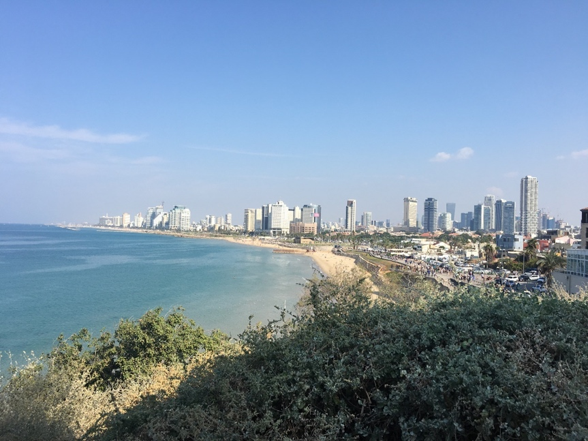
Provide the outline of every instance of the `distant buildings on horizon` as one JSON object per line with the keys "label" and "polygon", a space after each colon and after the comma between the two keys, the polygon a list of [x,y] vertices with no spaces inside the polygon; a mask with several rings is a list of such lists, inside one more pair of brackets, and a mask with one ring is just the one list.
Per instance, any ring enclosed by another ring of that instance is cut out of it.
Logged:
{"label": "distant buildings on horizon", "polygon": [[127,228],[164,229],[175,231],[216,231],[220,230],[243,231],[250,233],[266,233],[274,235],[295,234],[318,234],[325,230],[350,232],[383,230],[390,231],[419,232],[452,231],[456,229],[469,231],[498,232],[504,235],[513,235],[520,233],[525,236],[536,236],[540,230],[562,229],[567,225],[562,221],[558,221],[538,208],[538,179],[531,176],[525,176],[520,182],[520,194],[519,215],[517,215],[515,202],[496,198],[492,193],[485,196],[482,203],[473,206],[472,210],[460,214],[460,220],[456,219],[456,202],[447,202],[445,212],[439,213],[437,199],[430,197],[424,200],[424,212],[421,223],[418,218],[418,200],[413,197],[405,197],[403,201],[403,220],[401,225],[393,227],[389,219],[382,221],[375,221],[371,211],[364,211],[359,220],[357,218],[357,200],[348,198],[345,207],[345,218],[339,218],[339,222],[323,222],[321,206],[312,203],[290,208],[282,201],[244,210],[243,224],[233,225],[231,213],[222,216],[208,215],[198,222],[192,222],[190,209],[182,205],[176,205],[168,212],[164,211],[163,204],[148,208],[144,217],[140,212],[131,219],[130,213],[125,213],[121,216],[101,216],[98,225]]}

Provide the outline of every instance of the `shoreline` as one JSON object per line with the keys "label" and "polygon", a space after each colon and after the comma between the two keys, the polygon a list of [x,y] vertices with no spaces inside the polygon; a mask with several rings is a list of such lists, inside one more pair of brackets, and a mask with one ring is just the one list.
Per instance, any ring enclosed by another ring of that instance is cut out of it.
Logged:
{"label": "shoreline", "polygon": [[[301,248],[292,248],[279,243],[274,239],[262,239],[255,237],[216,236],[209,233],[204,233],[200,235],[178,232],[155,230],[134,229],[91,226],[93,227],[84,227],[95,229],[101,231],[109,231],[124,232],[146,234],[154,234],[193,239],[203,239],[222,240],[231,243],[262,248],[270,248],[276,250],[287,250],[291,253],[310,257],[325,277],[330,277],[360,269],[355,263],[354,259],[346,256],[341,256],[331,252],[332,245],[313,245],[309,247]],[[315,251],[310,251],[311,247]]]}

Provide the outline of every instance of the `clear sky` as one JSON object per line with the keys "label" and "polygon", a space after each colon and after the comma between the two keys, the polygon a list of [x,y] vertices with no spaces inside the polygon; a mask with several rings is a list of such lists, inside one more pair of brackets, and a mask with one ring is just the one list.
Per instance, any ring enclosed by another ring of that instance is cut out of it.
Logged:
{"label": "clear sky", "polygon": [[573,224],[579,224],[580,208],[588,206],[588,4],[584,1],[174,1],[0,1],[0,223],[96,222],[101,215],[135,214],[164,201],[167,209],[179,204],[191,208],[193,219],[232,212],[234,222],[242,222],[243,210],[282,200],[288,205],[321,204],[325,221],[344,217],[346,199],[357,199],[358,215],[370,210],[376,220],[401,221],[404,196],[417,197],[421,214],[424,198],[435,197],[442,212],[446,202],[456,202],[456,213],[469,211],[489,193],[518,203],[520,179],[527,174],[539,178],[539,206]]}

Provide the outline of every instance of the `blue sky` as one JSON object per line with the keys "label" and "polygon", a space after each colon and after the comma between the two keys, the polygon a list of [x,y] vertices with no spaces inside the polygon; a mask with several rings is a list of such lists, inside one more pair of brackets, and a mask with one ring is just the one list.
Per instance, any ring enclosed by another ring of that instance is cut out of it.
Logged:
{"label": "blue sky", "polygon": [[0,1],[0,181],[1,223],[97,222],[99,215],[145,212],[149,205],[188,205],[195,219],[232,212],[236,222],[241,222],[244,209],[283,199],[289,206],[321,203],[325,221],[343,217],[346,199],[357,199],[358,212],[372,211],[375,219],[401,222],[403,197],[417,197],[421,214],[424,198],[435,197],[443,210],[447,201],[457,203],[456,213],[469,211],[489,193],[518,203],[520,179],[528,174],[539,178],[539,206],[573,224],[579,224],[579,209],[588,205],[585,193],[588,177],[588,2],[556,1],[483,2],[233,1],[122,2]]}

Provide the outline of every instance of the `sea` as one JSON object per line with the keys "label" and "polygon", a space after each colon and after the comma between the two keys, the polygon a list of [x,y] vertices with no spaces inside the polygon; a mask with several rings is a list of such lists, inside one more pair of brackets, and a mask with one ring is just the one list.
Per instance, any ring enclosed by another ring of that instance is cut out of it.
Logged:
{"label": "sea", "polygon": [[208,332],[218,329],[236,338],[249,325],[279,318],[279,308],[293,309],[303,292],[303,285],[314,273],[312,260],[305,255],[277,254],[270,249],[243,245],[220,240],[185,238],[164,235],[111,231],[88,228],[72,230],[55,226],[0,224],[0,351],[5,365],[8,352],[15,358],[32,352],[36,355],[49,352],[60,333],[67,337],[86,327],[96,336],[101,330],[113,331],[121,319],[139,319],[146,311],[159,307],[166,313],[181,305],[185,314]]}

